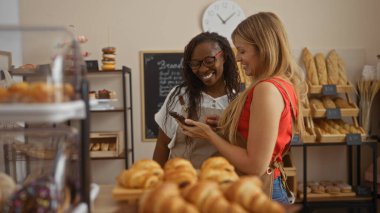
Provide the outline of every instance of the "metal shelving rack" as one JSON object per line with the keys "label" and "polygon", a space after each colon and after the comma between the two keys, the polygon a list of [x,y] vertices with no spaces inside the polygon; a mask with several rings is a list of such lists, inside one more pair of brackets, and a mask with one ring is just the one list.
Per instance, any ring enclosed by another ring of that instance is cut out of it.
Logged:
{"label": "metal shelving rack", "polygon": [[[361,181],[360,176],[360,169],[361,157],[360,153],[362,146],[369,146],[371,149],[372,158],[372,162],[374,166],[373,176],[373,180],[378,180],[377,179],[377,141],[373,140],[368,140],[358,145],[349,145],[346,143],[306,143],[292,144],[293,147],[301,147],[303,155],[303,183],[307,183],[308,178],[307,177],[308,148],[316,147],[331,146],[348,146],[348,183],[353,186],[357,186],[354,189],[359,186]],[[353,209],[368,208],[369,212],[377,212],[377,189],[376,182],[374,181],[372,185],[372,196],[360,196],[345,198],[328,198],[308,200],[307,193],[307,184],[303,184],[303,200],[297,200],[297,203],[301,203],[303,206],[303,212],[311,212],[314,210],[324,208],[342,208]],[[354,166],[354,160],[356,160],[355,169]],[[354,185],[354,176],[356,180]],[[354,156],[355,150],[356,151],[355,158]]]}
{"label": "metal shelving rack", "polygon": [[[96,71],[86,73],[90,76],[103,75],[121,75],[122,87],[123,93],[122,91],[123,101],[122,108],[118,108],[109,110],[90,110],[90,113],[109,113],[114,112],[119,113],[123,113],[123,122],[124,126],[123,131],[124,141],[124,153],[122,156],[116,157],[92,158],[90,159],[95,160],[102,160],[121,159],[125,159],[125,168],[127,169],[134,161],[134,145],[133,124],[132,101],[132,75],[130,67],[123,66],[121,70],[107,71]],[[127,77],[128,75],[128,81],[129,87],[127,87]],[[130,126],[128,126],[128,121],[130,122]]]}

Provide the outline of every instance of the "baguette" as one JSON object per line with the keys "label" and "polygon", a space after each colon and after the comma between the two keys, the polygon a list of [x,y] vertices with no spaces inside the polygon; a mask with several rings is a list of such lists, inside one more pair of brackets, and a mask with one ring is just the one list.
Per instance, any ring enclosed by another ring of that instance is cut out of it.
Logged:
{"label": "baguette", "polygon": [[323,85],[328,84],[327,77],[327,71],[325,59],[324,55],[321,53],[317,53],[315,56],[315,60],[317,71],[319,82],[320,85]]}
{"label": "baguette", "polygon": [[311,53],[310,52],[307,48],[304,48],[303,51],[303,56],[302,56],[305,67],[307,72],[307,76],[308,80],[311,85],[319,85],[319,82],[317,74],[317,69],[313,58]]}
{"label": "baguette", "polygon": [[329,84],[338,84],[339,80],[339,72],[338,61],[338,57],[335,50],[333,50],[329,52],[329,53],[326,60],[327,65],[328,81]]}

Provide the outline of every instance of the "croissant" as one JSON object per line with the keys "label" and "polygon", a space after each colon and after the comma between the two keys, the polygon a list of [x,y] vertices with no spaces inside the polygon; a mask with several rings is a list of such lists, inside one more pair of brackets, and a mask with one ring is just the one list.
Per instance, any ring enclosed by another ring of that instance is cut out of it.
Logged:
{"label": "croissant", "polygon": [[238,203],[243,207],[250,212],[265,213],[280,213],[285,212],[285,209],[278,203],[271,200],[266,196],[262,190],[262,182],[258,177],[254,176],[246,176],[248,177],[243,177],[231,184],[225,192],[225,196],[229,201]]}
{"label": "croissant", "polygon": [[131,168],[138,169],[148,169],[157,168],[161,168],[161,167],[156,161],[148,159],[143,159],[141,160],[140,160],[134,163]]}
{"label": "croissant", "polygon": [[191,204],[186,202],[180,195],[179,189],[176,184],[170,183],[162,183],[153,189],[145,192],[141,197],[139,201],[139,213],[163,213],[167,212],[176,213],[198,213],[197,209]]}
{"label": "croissant", "polygon": [[161,169],[161,174],[158,169],[145,170],[141,170],[130,168],[132,169],[125,170],[119,175],[117,179],[120,184],[121,185],[127,188],[142,189],[152,188],[162,181],[163,173]]}
{"label": "croissant", "polygon": [[233,171],[220,170],[214,169],[208,169],[210,170],[201,171],[199,178],[201,180],[210,180],[215,181],[218,183],[224,183],[236,181],[240,177]]}
{"label": "croissant", "polygon": [[232,165],[223,157],[217,156],[219,157],[211,157],[204,161],[201,167],[201,172],[205,171],[209,169],[214,169],[230,171],[235,171],[234,166]]}
{"label": "croissant", "polygon": [[166,163],[164,167],[164,180],[176,183],[180,188],[184,188],[186,186],[193,184],[197,181],[197,173],[195,169],[190,162],[190,161],[180,158],[173,158],[166,162]]}
{"label": "croissant", "polygon": [[205,213],[227,213],[231,212],[242,213],[246,212],[242,207],[235,203],[231,204],[223,195],[223,194],[219,189],[217,183],[210,181],[201,181],[196,184],[189,187],[182,193],[184,198],[191,203],[195,205],[200,212]]}

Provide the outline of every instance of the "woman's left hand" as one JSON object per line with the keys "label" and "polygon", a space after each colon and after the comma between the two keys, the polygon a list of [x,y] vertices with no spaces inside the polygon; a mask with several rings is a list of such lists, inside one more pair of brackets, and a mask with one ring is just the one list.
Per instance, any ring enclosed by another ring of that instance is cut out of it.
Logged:
{"label": "woman's left hand", "polygon": [[180,123],[179,125],[185,135],[186,135],[193,138],[198,138],[205,139],[207,140],[211,132],[213,132],[212,128],[207,124],[200,122],[195,121],[191,119],[186,119],[185,122],[187,125],[182,124]]}

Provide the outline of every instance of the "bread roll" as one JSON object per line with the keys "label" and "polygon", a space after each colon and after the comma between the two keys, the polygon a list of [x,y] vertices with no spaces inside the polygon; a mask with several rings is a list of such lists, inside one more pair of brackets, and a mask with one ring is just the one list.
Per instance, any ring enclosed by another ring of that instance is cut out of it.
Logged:
{"label": "bread roll", "polygon": [[315,56],[315,60],[317,71],[319,82],[320,85],[323,85],[328,84],[327,77],[327,70],[326,66],[325,57],[322,53],[317,53]]}
{"label": "bread roll", "polygon": [[339,74],[338,61],[338,57],[336,53],[337,52],[333,50],[329,52],[329,53],[326,60],[328,76],[328,80],[329,84],[338,84],[339,80]]}
{"label": "bread roll", "polygon": [[302,58],[306,69],[307,75],[308,80],[311,85],[319,85],[319,82],[317,74],[317,69],[312,55],[308,49],[306,48],[304,48]]}

